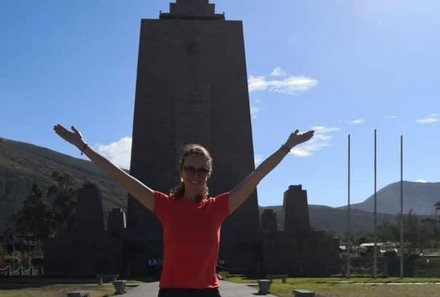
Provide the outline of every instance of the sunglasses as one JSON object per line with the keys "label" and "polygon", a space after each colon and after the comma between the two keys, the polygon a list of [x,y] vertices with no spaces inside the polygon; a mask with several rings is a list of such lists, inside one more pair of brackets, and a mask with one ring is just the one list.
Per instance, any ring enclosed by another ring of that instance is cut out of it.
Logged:
{"label": "sunglasses", "polygon": [[196,168],[192,166],[184,166],[183,168],[184,172],[188,175],[194,175],[203,176],[207,175],[210,171],[209,169],[203,168]]}

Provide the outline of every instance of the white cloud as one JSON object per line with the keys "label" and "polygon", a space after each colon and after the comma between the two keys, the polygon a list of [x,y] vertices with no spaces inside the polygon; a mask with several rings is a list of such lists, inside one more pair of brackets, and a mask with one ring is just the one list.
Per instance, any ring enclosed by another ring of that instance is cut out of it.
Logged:
{"label": "white cloud", "polygon": [[415,181],[415,182],[420,183],[427,183],[427,181],[423,179],[418,179],[416,180]]}
{"label": "white cloud", "polygon": [[287,75],[285,71],[280,67],[277,67],[273,69],[270,75],[271,76],[277,77],[278,76],[285,76]]}
{"label": "white cloud", "polygon": [[248,81],[248,86],[249,92],[263,90],[267,89],[267,82],[266,82],[264,77],[261,76],[257,77],[250,76],[249,80]]}
{"label": "white cloud", "polygon": [[275,67],[269,76],[273,77],[269,79],[264,76],[249,76],[248,85],[249,92],[260,91],[264,90],[282,93],[293,94],[306,91],[316,86],[318,81],[309,77],[303,76],[297,76],[287,75],[286,72],[279,67]]}
{"label": "white cloud", "polygon": [[114,163],[120,167],[125,168],[123,169],[128,169],[130,165],[132,138],[130,137],[123,137],[117,141],[109,144],[105,144],[95,145],[95,149]]}
{"label": "white cloud", "polygon": [[365,121],[364,119],[358,118],[360,119],[356,119],[349,122],[351,124],[359,125],[360,124],[364,123]]}
{"label": "white cloud", "polygon": [[291,151],[290,153],[298,157],[307,157],[312,155],[312,151],[313,151],[310,147],[310,145],[305,144],[303,145],[298,147],[294,147]]}
{"label": "white cloud", "polygon": [[440,121],[439,115],[437,114],[431,114],[423,118],[416,120],[416,122],[423,125],[428,124],[432,124]]}
{"label": "white cloud", "polygon": [[338,132],[340,129],[336,127],[331,127],[317,126],[310,129],[315,130],[314,137],[307,142],[293,148],[290,153],[298,157],[306,157],[311,156],[314,152],[330,146],[330,142],[333,137],[332,133]]}

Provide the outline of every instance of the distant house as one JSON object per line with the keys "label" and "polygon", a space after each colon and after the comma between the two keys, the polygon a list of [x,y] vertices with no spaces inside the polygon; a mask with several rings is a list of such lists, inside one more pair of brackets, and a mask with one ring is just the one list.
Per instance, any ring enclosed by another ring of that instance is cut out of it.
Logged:
{"label": "distant house", "polygon": [[[360,244],[358,251],[360,255],[364,255],[362,256],[369,255],[373,255],[374,253],[374,248],[375,244],[374,242],[372,243],[368,242],[370,243],[364,243]],[[382,242],[378,242],[376,243],[377,251],[379,252],[383,244]]]}
{"label": "distant house", "polygon": [[[399,244],[394,242],[378,242],[376,243],[378,254],[380,254],[386,256],[393,256],[397,255],[398,251],[397,247],[398,248]],[[363,243],[359,246],[359,250],[358,250],[360,255],[373,255],[374,251],[374,243]]]}

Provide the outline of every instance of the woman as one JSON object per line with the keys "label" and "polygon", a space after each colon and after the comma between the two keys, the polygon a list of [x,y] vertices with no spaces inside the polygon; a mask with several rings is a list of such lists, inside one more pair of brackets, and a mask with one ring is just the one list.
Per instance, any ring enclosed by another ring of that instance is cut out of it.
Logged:
{"label": "woman", "polygon": [[164,259],[160,282],[159,297],[219,297],[216,269],[219,246],[221,225],[225,219],[243,203],[255,189],[257,185],[271,170],[275,168],[294,146],[307,141],[313,137],[314,130],[301,134],[297,130],[291,134],[285,143],[231,190],[216,197],[209,197],[207,183],[212,171],[212,159],[206,148],[197,144],[191,144],[184,147],[179,163],[179,171],[181,182],[167,195],[152,189],[116,166],[104,157],[89,147],[79,131],[73,125],[70,131],[59,124],[54,127],[55,132],[63,139],[75,146],[97,166],[108,174],[129,193],[143,205],[156,215],[162,224],[164,235]]}

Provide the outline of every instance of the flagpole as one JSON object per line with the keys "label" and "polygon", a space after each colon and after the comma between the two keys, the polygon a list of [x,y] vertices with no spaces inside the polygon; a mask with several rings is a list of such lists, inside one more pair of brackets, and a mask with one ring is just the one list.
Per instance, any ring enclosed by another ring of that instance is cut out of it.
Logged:
{"label": "flagpole", "polygon": [[350,216],[350,134],[348,134],[348,165],[347,169],[348,175],[348,190],[347,194],[348,198],[347,209],[347,233],[346,238],[347,258],[347,267],[346,269],[347,273],[347,277],[350,277],[351,273],[351,264],[350,257],[351,253],[350,228],[351,223]]}
{"label": "flagpole", "polygon": [[377,276],[377,131],[378,130],[374,129],[374,244],[373,265],[373,277],[376,278]]}
{"label": "flagpole", "polygon": [[403,243],[404,239],[403,226],[404,222],[403,217],[403,135],[401,135],[400,140],[400,193],[400,278],[402,279],[404,276],[404,262]]}

